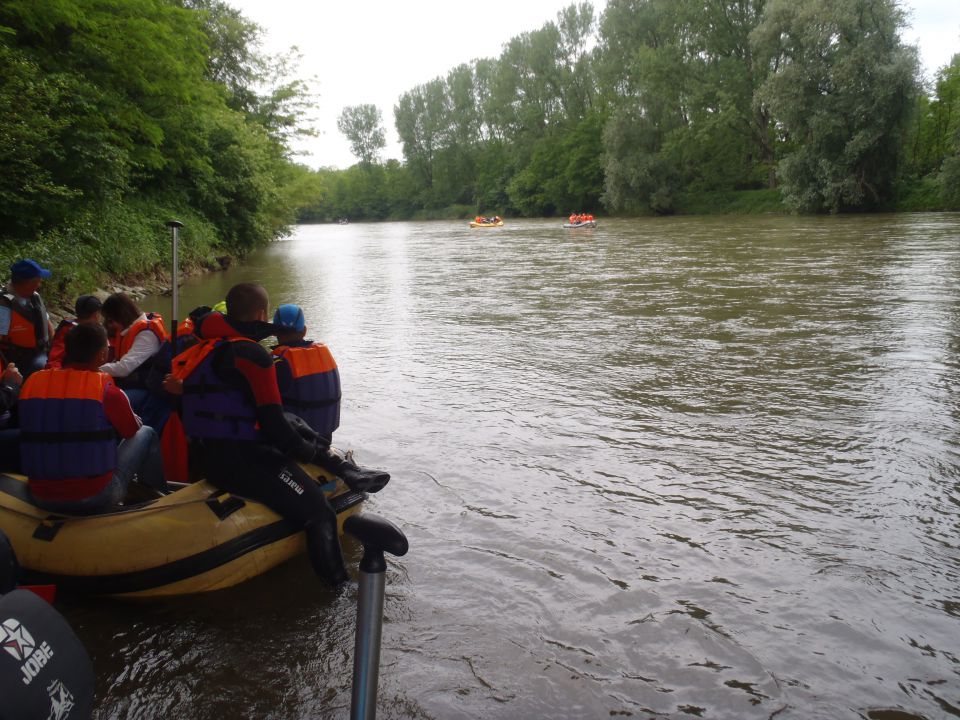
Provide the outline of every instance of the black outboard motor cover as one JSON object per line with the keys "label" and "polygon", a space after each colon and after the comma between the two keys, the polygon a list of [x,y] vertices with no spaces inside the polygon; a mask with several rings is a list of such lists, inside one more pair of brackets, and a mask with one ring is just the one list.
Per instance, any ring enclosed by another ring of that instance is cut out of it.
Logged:
{"label": "black outboard motor cover", "polygon": [[53,720],[77,720],[90,718],[93,705],[94,679],[92,663],[85,649],[64,618],[51,606],[32,592],[25,590],[15,590],[0,598],[0,720],[46,719]]}
{"label": "black outboard motor cover", "polygon": [[7,593],[14,589],[17,583],[19,572],[19,566],[12,546],[7,536],[0,529],[0,595]]}

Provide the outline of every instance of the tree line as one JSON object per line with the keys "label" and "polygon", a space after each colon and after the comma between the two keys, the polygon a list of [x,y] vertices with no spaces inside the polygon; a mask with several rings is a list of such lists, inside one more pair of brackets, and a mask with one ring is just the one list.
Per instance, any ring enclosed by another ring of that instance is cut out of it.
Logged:
{"label": "tree line", "polygon": [[316,196],[314,181],[292,160],[291,139],[305,130],[303,118],[310,99],[305,82],[293,79],[296,54],[272,56],[260,52],[261,29],[221,0],[5,0],[0,6],[0,237],[0,270],[16,257],[29,256],[53,267],[59,291],[90,287],[101,275],[124,276],[147,272],[168,261],[171,248],[163,221],[176,217],[185,223],[183,252],[186,262],[203,262],[218,254],[241,254],[277,236],[295,220],[299,193]]}
{"label": "tree line", "polygon": [[402,93],[392,111],[404,158],[383,162],[384,118],[372,104],[345,108],[338,123],[359,161],[348,170],[312,170],[297,162],[292,140],[310,130],[307,115],[313,101],[306,81],[296,79],[296,52],[273,56],[261,52],[262,30],[222,0],[3,0],[0,17],[0,269],[23,255],[55,268],[60,293],[89,288],[101,277],[147,273],[170,262],[164,220],[183,220],[183,260],[199,264],[222,254],[242,254],[283,233],[298,220],[566,214],[572,211],[633,214],[711,210],[710,199],[805,211],[960,208],[960,56],[940,70],[931,88],[921,82],[915,49],[902,43],[903,10],[892,0],[610,0],[599,15],[588,2],[570,5],[539,29],[511,38],[497,58],[478,59]]}
{"label": "tree line", "polygon": [[301,219],[463,216],[481,212],[541,217],[578,211],[636,214],[683,212],[744,198],[764,209],[822,212],[960,208],[960,55],[939,71],[934,88],[924,87],[915,48],[901,41],[906,15],[895,0],[610,0],[600,15],[586,1],[570,5],[539,29],[513,37],[498,57],[475,60],[403,93],[392,111],[404,161],[378,162],[383,132],[379,110],[371,105],[346,108],[339,124],[361,162],[346,170],[319,170],[323,194],[302,212]]}

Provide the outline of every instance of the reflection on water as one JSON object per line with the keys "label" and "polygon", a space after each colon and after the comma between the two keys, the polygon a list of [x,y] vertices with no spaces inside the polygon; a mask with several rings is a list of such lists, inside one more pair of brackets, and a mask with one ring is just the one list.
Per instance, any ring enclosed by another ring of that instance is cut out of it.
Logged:
{"label": "reflection on water", "polygon": [[[844,218],[702,218],[604,222],[596,230],[564,231],[551,221],[510,222],[504,229],[471,232],[463,222],[303,227],[232,271],[186,282],[182,308],[215,303],[235,281],[256,279],[268,286],[273,303],[301,302],[311,336],[329,343],[341,368],[345,398],[338,444],[356,449],[361,461],[391,469],[395,480],[368,508],[399,522],[411,539],[411,554],[390,564],[379,712],[385,718],[647,717],[928,719],[960,716],[958,429],[960,425],[960,222],[949,214]],[[349,703],[355,587],[336,595],[321,589],[299,560],[245,586],[204,598],[140,605],[78,603],[67,611],[94,653],[99,679],[100,717],[345,717]]]}

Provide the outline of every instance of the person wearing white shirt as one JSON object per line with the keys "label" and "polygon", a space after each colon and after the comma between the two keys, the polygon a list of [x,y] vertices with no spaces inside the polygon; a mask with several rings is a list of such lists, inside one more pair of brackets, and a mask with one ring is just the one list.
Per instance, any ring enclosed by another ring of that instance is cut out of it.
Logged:
{"label": "person wearing white shirt", "polygon": [[144,313],[128,295],[116,292],[104,301],[101,310],[105,325],[111,340],[112,360],[100,366],[100,370],[115,378],[118,386],[126,392],[134,409],[143,418],[143,422],[159,430],[169,413],[169,406],[164,399],[148,389],[147,380],[155,357],[167,339],[167,333],[161,316],[156,313]]}

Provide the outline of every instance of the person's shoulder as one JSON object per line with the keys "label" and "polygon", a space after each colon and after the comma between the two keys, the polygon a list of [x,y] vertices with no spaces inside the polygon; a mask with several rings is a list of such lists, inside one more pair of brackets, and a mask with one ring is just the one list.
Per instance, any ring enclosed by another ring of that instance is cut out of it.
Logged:
{"label": "person's shoulder", "polygon": [[262,366],[267,367],[273,364],[274,359],[271,353],[264,346],[257,342],[246,338],[241,339],[236,339],[224,344],[229,347],[234,357],[248,360]]}

